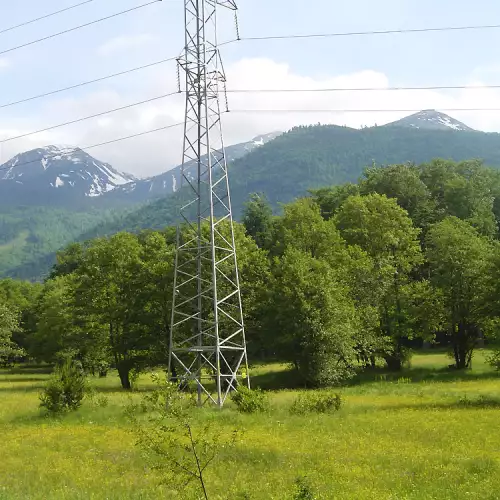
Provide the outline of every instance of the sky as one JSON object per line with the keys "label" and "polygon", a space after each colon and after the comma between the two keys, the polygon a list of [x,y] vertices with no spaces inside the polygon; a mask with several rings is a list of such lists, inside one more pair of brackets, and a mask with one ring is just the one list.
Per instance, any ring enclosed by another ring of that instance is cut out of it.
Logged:
{"label": "sky", "polygon": [[[83,0],[24,0],[0,8],[0,142],[0,164],[20,152],[50,144],[66,144],[83,148],[122,137],[183,122],[185,105],[181,94],[79,123],[13,140],[8,139],[65,122],[159,96],[177,90],[176,62],[171,62],[7,108],[4,104],[179,55],[184,43],[183,0],[165,0],[85,28],[15,50],[10,48],[143,4],[148,0],[93,0],[80,7],[18,29],[3,32],[6,28],[75,4]],[[341,37],[233,42],[220,48],[226,72],[228,90],[259,89],[384,88],[398,86],[500,85],[500,29]],[[228,93],[230,113],[222,115],[225,144],[247,141],[260,134],[288,130],[296,125],[326,123],[356,127],[387,123],[411,113],[387,110],[500,108],[500,89],[479,88],[459,90],[279,93]],[[500,17],[500,2],[496,0],[377,0],[352,0],[346,3],[327,0],[239,0],[239,27],[242,38],[296,34],[370,31],[494,24]],[[121,170],[142,177],[158,174],[180,163],[182,159],[182,126],[128,140],[89,149],[89,153]],[[500,111],[449,111],[450,115],[479,130],[500,133]],[[219,12],[219,41],[230,41],[235,39],[235,24],[231,12]],[[327,110],[363,110],[359,112],[327,112]],[[270,112],[247,112],[256,109]]]}

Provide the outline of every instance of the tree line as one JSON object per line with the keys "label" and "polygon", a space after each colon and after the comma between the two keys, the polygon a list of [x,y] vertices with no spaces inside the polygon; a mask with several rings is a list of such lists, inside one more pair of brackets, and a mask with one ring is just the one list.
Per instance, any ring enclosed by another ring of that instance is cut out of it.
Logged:
{"label": "tree line", "polygon": [[[360,370],[372,368],[383,362],[390,370],[400,370],[411,358],[412,350],[427,341],[448,344],[454,369],[470,368],[474,350],[481,338],[494,343],[500,316],[500,249],[498,223],[500,219],[499,174],[476,161],[460,162],[437,160],[421,165],[398,165],[368,168],[359,182],[320,189],[283,206],[281,215],[275,215],[264,197],[254,193],[247,202],[241,223],[234,223],[250,361],[275,360],[292,364],[305,385],[317,387],[340,384]],[[158,231],[144,231],[138,234],[122,233],[68,246],[59,256],[50,276],[42,285],[10,280],[0,281],[0,362],[5,364],[29,358],[56,364],[68,358],[79,360],[86,371],[105,377],[110,367],[117,370],[123,388],[130,389],[138,372],[167,362],[175,245],[175,228]]]}

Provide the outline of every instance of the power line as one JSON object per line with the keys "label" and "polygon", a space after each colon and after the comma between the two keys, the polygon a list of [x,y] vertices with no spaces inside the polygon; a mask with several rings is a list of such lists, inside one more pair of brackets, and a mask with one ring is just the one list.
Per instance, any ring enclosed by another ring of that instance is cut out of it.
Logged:
{"label": "power line", "polygon": [[[83,151],[127,140],[170,129],[179,126],[184,125],[184,122],[181,122],[166,126],[165,126],[130,135],[91,145],[82,147],[75,148],[75,150],[79,150]],[[36,160],[33,160],[16,164],[15,166],[6,166],[0,167],[0,171],[9,169],[16,168],[27,165],[40,162],[40,158]],[[65,156],[60,153],[57,153],[49,155],[43,157],[49,160],[58,156]]]}
{"label": "power line", "polygon": [[474,90],[483,89],[500,89],[500,84],[495,85],[452,85],[448,86],[444,85],[429,86],[389,87],[340,88],[328,88],[308,89],[304,88],[292,89],[228,89],[226,93],[311,93],[334,92],[347,92],[396,91],[412,91],[435,90],[466,90],[470,89]]}
{"label": "power line", "polygon": [[[475,30],[496,29],[500,29],[500,24],[495,24],[493,25],[479,25],[438,27],[432,28],[395,29],[389,30],[375,30],[369,31],[347,32],[322,33],[312,34],[273,35],[267,36],[243,37],[240,38],[241,41],[252,41],[273,40],[319,38],[358,36],[380,35],[397,34],[423,33],[432,32],[459,31]],[[222,46],[233,42],[233,41],[221,43]]]}
{"label": "power line", "polygon": [[108,75],[66,87],[40,94],[32,96],[15,101],[9,102],[4,104],[0,104],[0,109],[14,106],[20,104],[39,99],[67,91],[103,81],[116,77],[152,67],[177,59],[177,57],[173,57],[171,58],[165,59],[144,65],[132,68],[131,69]]}
{"label": "power line", "polygon": [[83,117],[70,121],[58,124],[34,131],[5,139],[0,140],[0,144],[23,138],[43,132],[48,131],[70,125],[85,121],[91,119],[103,116],[109,114],[127,109],[162,99],[175,95],[180,93],[178,91],[147,99],[142,101],[136,102],[123,106],[95,114]]}
{"label": "power line", "polygon": [[[423,109],[231,109],[229,113],[358,113],[356,112],[365,113],[414,113],[421,112]],[[491,112],[489,111],[499,112],[500,108],[438,108],[442,111],[451,112]]]}
{"label": "power line", "polygon": [[[184,92],[175,91],[170,93],[140,101],[109,110],[79,118],[67,122],[61,123],[12,137],[0,140],[0,144],[27,137],[44,132],[96,118],[159,100],[184,93]],[[422,109],[231,109],[229,113],[404,113],[416,113],[422,111]],[[493,111],[498,112],[500,108],[439,108],[443,111],[450,112],[489,112]]]}
{"label": "power line", "polygon": [[7,49],[0,51],[0,56],[14,51],[23,48],[51,39],[55,38],[62,35],[105,21],[143,8],[162,1],[163,0],[153,0],[141,5],[125,10],[116,13],[84,24],[49,35],[45,37],[41,38]]}
{"label": "power line", "polygon": [[[385,87],[345,88],[330,88],[308,89],[301,88],[295,89],[228,89],[226,93],[311,93],[334,92],[356,92],[389,91],[413,91],[436,90],[461,90],[500,89],[500,84],[496,85],[452,85],[448,86],[444,85],[434,86]],[[176,56],[115,73],[62,88],[50,91],[18,100],[0,104],[0,109],[6,108],[39,99],[47,97],[60,93],[89,85],[145,69],[176,60]]]}
{"label": "power line", "polygon": [[40,21],[57,15],[62,13],[82,6],[90,3],[95,0],[87,0],[76,4],[56,11],[28,21],[23,22],[19,24],[0,30],[0,35],[14,30]]}

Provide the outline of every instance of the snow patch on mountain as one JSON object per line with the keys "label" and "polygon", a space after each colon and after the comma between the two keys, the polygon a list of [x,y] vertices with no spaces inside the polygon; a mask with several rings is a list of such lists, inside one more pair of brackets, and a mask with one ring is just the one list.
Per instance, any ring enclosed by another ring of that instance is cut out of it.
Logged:
{"label": "snow patch on mountain", "polygon": [[418,129],[437,130],[445,130],[449,129],[457,131],[472,131],[474,130],[461,122],[443,113],[433,110],[424,110],[394,122],[388,124],[385,126],[396,127],[402,127]]}
{"label": "snow patch on mountain", "polygon": [[71,190],[73,196],[95,197],[100,196],[128,183],[136,180],[134,176],[118,171],[111,166],[94,158],[81,149],[65,145],[51,145],[19,154],[0,167],[4,171],[0,177],[0,181],[17,181],[22,176],[26,179],[24,183],[39,192],[46,190],[57,189],[61,193]]}

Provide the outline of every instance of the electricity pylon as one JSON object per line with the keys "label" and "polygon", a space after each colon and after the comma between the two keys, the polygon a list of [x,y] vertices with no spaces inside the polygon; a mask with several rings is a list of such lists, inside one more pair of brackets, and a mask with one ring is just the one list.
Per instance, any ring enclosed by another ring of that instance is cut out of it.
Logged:
{"label": "electricity pylon", "polygon": [[185,46],[183,54],[177,62],[186,74],[186,114],[183,153],[182,184],[183,205],[181,209],[181,224],[178,228],[169,351],[169,375],[182,386],[196,384],[199,406],[210,400],[221,408],[232,390],[236,390],[243,377],[249,387],[248,368],[240,287],[226,158],[222,134],[219,95],[225,92],[225,75],[217,43],[217,11],[222,7],[237,11],[235,0],[185,0]]}

